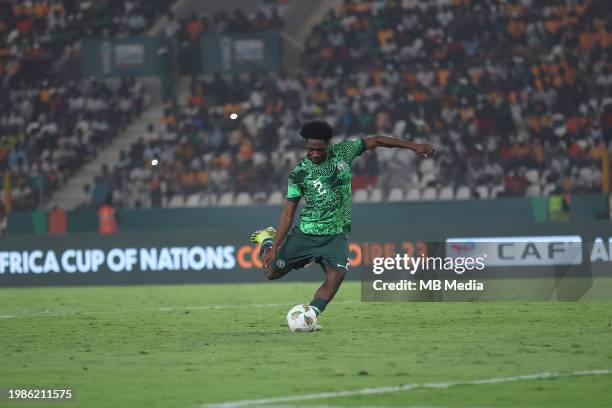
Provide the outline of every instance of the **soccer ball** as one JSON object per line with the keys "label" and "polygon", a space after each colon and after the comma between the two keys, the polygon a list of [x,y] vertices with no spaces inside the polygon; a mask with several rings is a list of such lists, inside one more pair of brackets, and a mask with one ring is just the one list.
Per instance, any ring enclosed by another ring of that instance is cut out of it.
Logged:
{"label": "soccer ball", "polygon": [[310,332],[314,331],[317,321],[317,317],[315,312],[311,306],[300,304],[295,306],[290,309],[287,315],[287,320],[289,328],[292,332]]}

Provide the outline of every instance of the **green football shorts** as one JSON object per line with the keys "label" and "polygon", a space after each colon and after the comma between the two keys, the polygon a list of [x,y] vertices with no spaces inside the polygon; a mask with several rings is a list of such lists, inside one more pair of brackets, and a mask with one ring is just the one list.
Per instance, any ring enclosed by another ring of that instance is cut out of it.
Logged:
{"label": "green football shorts", "polygon": [[276,271],[284,274],[293,269],[298,269],[303,267],[313,261],[323,266],[327,265],[337,270],[341,270],[348,271],[349,255],[349,239],[347,233],[335,235],[317,235],[304,233],[295,225],[291,232],[278,250],[271,264]]}

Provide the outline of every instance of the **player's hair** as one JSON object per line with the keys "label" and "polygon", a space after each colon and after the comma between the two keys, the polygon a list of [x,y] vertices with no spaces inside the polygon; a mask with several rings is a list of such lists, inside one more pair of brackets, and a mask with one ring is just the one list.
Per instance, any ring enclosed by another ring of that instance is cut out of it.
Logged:
{"label": "player's hair", "polygon": [[328,123],[323,121],[318,120],[315,120],[304,123],[299,133],[304,139],[321,139],[329,141],[333,137],[334,133],[332,126]]}

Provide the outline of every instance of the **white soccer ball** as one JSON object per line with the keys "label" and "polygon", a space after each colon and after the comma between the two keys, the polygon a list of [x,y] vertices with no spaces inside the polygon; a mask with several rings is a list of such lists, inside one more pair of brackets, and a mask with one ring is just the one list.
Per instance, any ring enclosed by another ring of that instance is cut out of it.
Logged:
{"label": "white soccer ball", "polygon": [[314,331],[317,321],[317,317],[315,312],[313,308],[307,305],[300,304],[295,306],[290,309],[287,315],[287,320],[289,328],[292,332],[310,332]]}

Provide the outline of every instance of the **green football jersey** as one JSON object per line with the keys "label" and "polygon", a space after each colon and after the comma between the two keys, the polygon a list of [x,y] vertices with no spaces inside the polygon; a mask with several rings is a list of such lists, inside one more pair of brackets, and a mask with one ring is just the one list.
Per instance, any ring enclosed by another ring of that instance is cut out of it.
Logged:
{"label": "green football jersey", "polygon": [[347,140],[329,147],[328,158],[320,164],[313,164],[308,158],[304,158],[289,175],[288,180],[287,200],[299,200],[302,196],[306,202],[301,214],[299,227],[301,231],[308,234],[323,235],[334,235],[349,232],[351,228],[351,205],[352,201],[350,165],[355,158],[365,151],[365,142],[361,139],[358,140]]}

